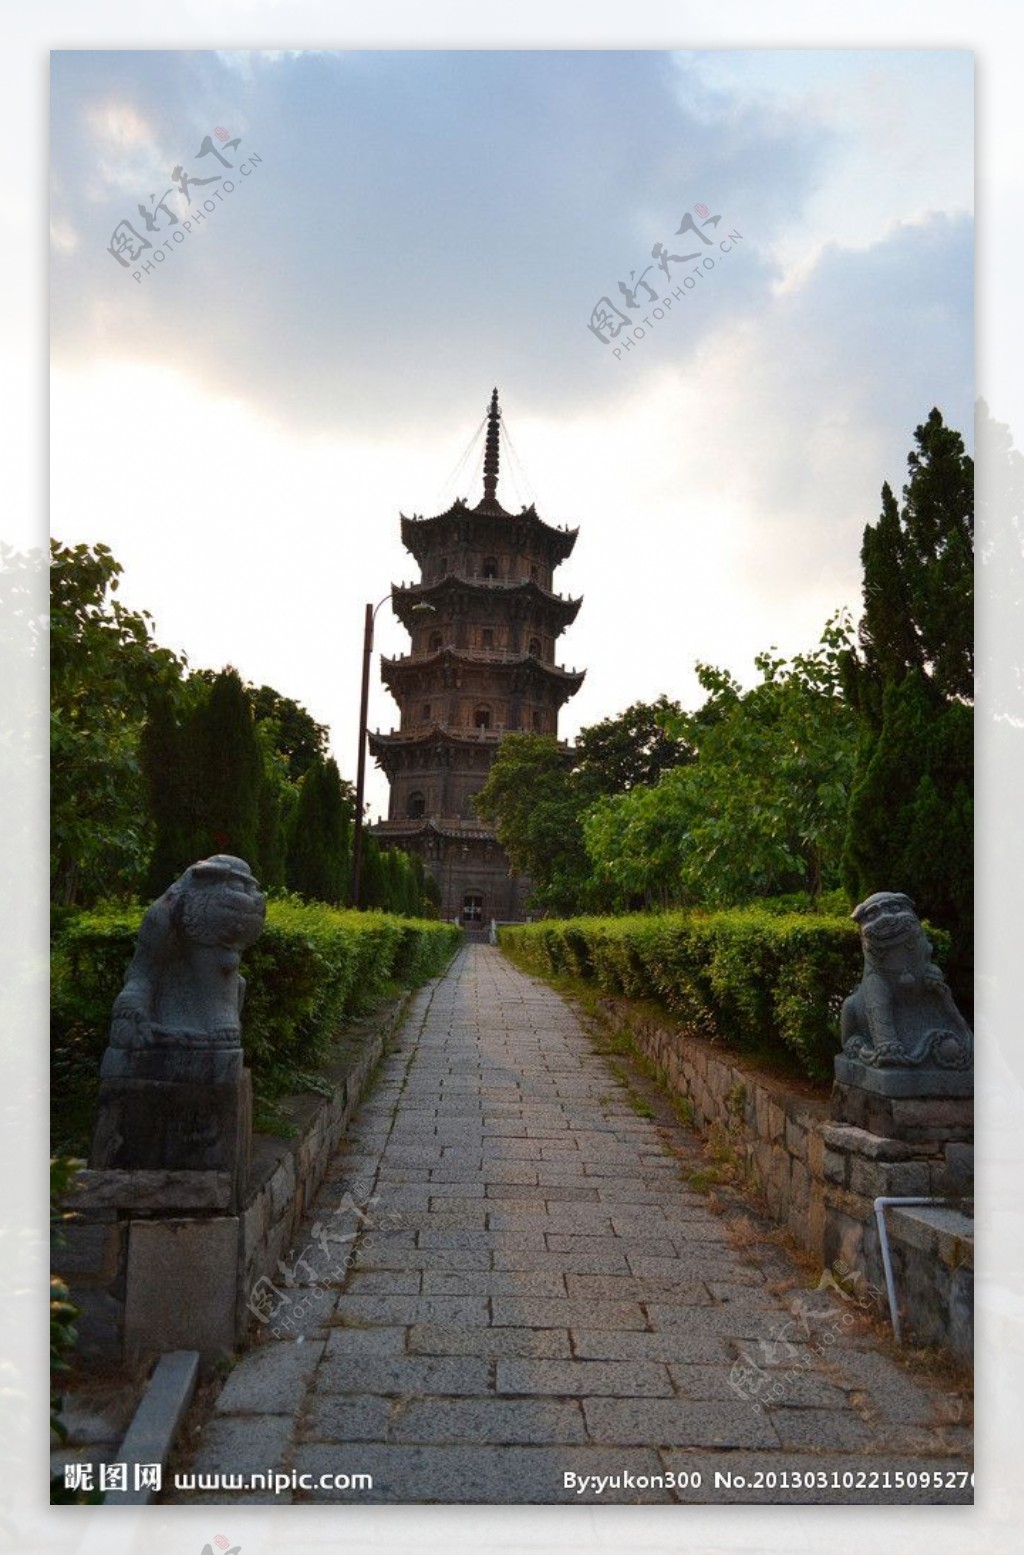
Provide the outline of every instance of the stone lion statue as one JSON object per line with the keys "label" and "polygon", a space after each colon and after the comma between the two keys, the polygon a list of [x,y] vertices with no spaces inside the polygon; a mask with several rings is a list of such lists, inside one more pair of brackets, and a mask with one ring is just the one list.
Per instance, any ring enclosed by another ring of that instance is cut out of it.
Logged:
{"label": "stone lion statue", "polygon": [[902,893],[877,892],[855,907],[851,915],[860,927],[864,957],[864,972],[860,984],[842,1005],[841,1036],[845,1055],[872,1067],[929,1067],[947,1069],[968,1069],[973,1061],[973,1035],[957,1008],[940,969],[932,961],[932,950],[910,898]]}
{"label": "stone lion statue", "polygon": [[191,865],[147,911],[140,928],[135,954],[112,1012],[110,1048],[239,1046],[240,1020],[245,984],[238,970],[242,952],[257,941],[265,922],[265,899],[246,861],[230,855],[218,854]]}

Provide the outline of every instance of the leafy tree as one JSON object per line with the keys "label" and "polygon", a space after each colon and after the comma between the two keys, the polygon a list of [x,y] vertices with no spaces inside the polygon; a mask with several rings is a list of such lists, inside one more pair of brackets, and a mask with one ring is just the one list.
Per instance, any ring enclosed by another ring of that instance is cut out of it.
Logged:
{"label": "leafy tree", "polygon": [[254,718],[259,728],[268,732],[273,749],[285,757],[288,777],[293,781],[299,781],[317,758],[326,759],[328,751],[328,729],[316,722],[305,708],[293,700],[285,697],[269,686],[258,687],[246,686]]}
{"label": "leafy tree", "polygon": [[145,782],[145,801],[153,826],[153,843],[144,885],[145,895],[153,897],[161,895],[191,861],[190,848],[198,824],[199,776],[195,763],[186,760],[186,742],[183,724],[188,717],[183,698],[173,698],[165,693],[152,699],[147,720],[140,734],[139,755]]}
{"label": "leafy tree", "polygon": [[970,1002],[973,926],[972,794],[973,788],[973,464],[958,433],[946,427],[937,408],[915,432],[917,448],[908,455],[909,478],[899,507],[888,485],[882,487],[882,516],[865,530],[862,553],[864,613],[859,630],[859,649],[844,656],[845,687],[862,718],[862,733],[843,856],[844,884],[855,898],[883,888],[907,891],[920,911],[951,932],[950,980],[962,1005]]}
{"label": "leafy tree", "polygon": [[828,624],[815,651],[786,661],[769,652],[756,659],[762,681],[746,694],[728,673],[707,665],[697,665],[698,677],[709,695],[703,707],[685,719],[686,743],[696,758],[664,773],[659,782],[595,804],[584,816],[585,841],[597,882],[623,908],[692,903],[726,906],[787,892],[804,891],[814,898],[836,885],[854,757],[856,732],[853,714],[840,695],[839,664],[848,639],[846,622],[838,617]]}
{"label": "leafy tree", "polygon": [[141,882],[151,842],[138,753],[142,724],[157,695],[173,696],[183,669],[175,655],[153,643],[149,613],[132,611],[116,598],[122,569],[106,545],[70,547],[51,541],[51,899],[60,904],[87,903],[102,895],[134,892]]}
{"label": "leafy tree", "polygon": [[669,700],[663,693],[654,704],[638,702],[616,717],[605,719],[581,730],[576,742],[573,771],[579,793],[612,794],[626,792],[639,785],[653,785],[665,771],[693,759],[693,750],[679,732],[684,724],[684,715],[678,702]]}
{"label": "leafy tree", "polygon": [[605,899],[592,874],[584,840],[582,818],[586,808],[604,796],[620,794],[655,782],[661,774],[693,758],[693,751],[685,736],[681,706],[663,695],[652,703],[636,702],[623,713],[582,729],[573,747],[560,746],[553,737],[514,733],[503,740],[487,781],[474,802],[478,814],[492,825],[515,870],[531,878],[534,904],[557,913],[599,908]]}
{"label": "leafy tree", "polygon": [[473,801],[477,814],[493,826],[514,870],[531,878],[536,902],[555,912],[576,911],[586,890],[590,872],[582,835],[579,795],[572,779],[571,754],[552,736],[510,733],[502,741],[486,782]]}

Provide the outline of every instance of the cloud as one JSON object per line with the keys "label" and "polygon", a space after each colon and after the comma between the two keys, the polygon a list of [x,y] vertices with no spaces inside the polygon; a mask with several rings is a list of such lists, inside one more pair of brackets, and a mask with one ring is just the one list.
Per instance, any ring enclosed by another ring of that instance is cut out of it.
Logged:
{"label": "cloud", "polygon": [[[785,220],[771,187],[783,178],[792,208],[823,178],[830,137],[786,110],[713,97],[667,55],[561,53],[397,54],[302,54],[245,79],[212,56],[165,56],[162,76],[141,63],[135,100],[151,105],[167,155],[138,178],[127,200],[108,199],[105,210],[68,213],[83,223],[84,261],[54,277],[55,340],[62,358],[120,353],[140,339],[166,364],[198,371],[226,392],[242,392],[283,421],[321,431],[397,413],[434,424],[439,408],[478,389],[470,363],[552,407],[572,397],[613,402],[621,391],[585,326],[595,299],[650,261],[654,243],[672,238],[684,211],[701,199],[766,242]],[[144,289],[116,271],[105,249],[114,224],[154,187],[163,166],[188,157],[215,122],[242,129],[242,148],[263,156],[258,178]],[[767,298],[776,273],[752,245],[732,305]],[[61,67],[58,92],[67,113],[105,71],[72,62]],[[54,139],[59,163],[74,161],[67,135]],[[703,314],[691,325],[699,336],[714,322]],[[81,304],[93,296],[111,302],[100,311]],[[119,84],[132,73],[118,61]]]}
{"label": "cloud", "polygon": [[113,150],[123,151],[142,145],[149,147],[153,142],[152,129],[129,103],[108,101],[88,107],[85,112],[85,122],[99,143]]}

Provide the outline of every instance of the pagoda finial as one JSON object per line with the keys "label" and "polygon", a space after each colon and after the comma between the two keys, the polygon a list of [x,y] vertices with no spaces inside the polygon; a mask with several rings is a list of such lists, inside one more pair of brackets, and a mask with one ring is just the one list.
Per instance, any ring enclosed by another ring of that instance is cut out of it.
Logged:
{"label": "pagoda finial", "polygon": [[484,462],[484,500],[495,500],[499,466],[499,427],[501,413],[498,402],[498,390],[496,386],[493,391],[489,407]]}

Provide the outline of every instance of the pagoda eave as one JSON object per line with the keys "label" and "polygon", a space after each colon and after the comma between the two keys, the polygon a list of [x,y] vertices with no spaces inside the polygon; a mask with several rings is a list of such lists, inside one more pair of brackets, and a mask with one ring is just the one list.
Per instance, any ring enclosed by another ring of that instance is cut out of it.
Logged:
{"label": "pagoda eave", "polygon": [[461,592],[478,601],[495,597],[531,600],[540,607],[550,610],[556,615],[563,629],[574,621],[582,604],[582,598],[566,598],[542,588],[532,579],[504,580],[451,574],[430,584],[393,584],[391,592],[392,609],[404,627],[411,632],[417,623],[412,613],[414,605],[433,604]]}
{"label": "pagoda eave", "polygon": [[571,695],[581,686],[586,671],[568,670],[561,666],[547,663],[530,653],[499,653],[446,647],[436,652],[423,656],[408,655],[396,658],[381,657],[380,666],[382,682],[391,690],[399,688],[411,679],[415,680],[420,671],[437,669],[444,664],[493,671],[520,676],[525,672],[534,674],[566,688],[572,687]]}
{"label": "pagoda eave", "polygon": [[460,500],[443,513],[428,517],[400,515],[402,544],[419,562],[434,547],[439,544],[446,531],[477,515],[487,520],[501,519],[514,528],[524,527],[528,533],[535,535],[556,564],[567,559],[574,549],[578,535],[578,527],[573,528],[553,526],[541,519],[532,505],[516,513],[508,511],[495,499],[485,499],[472,509]]}

